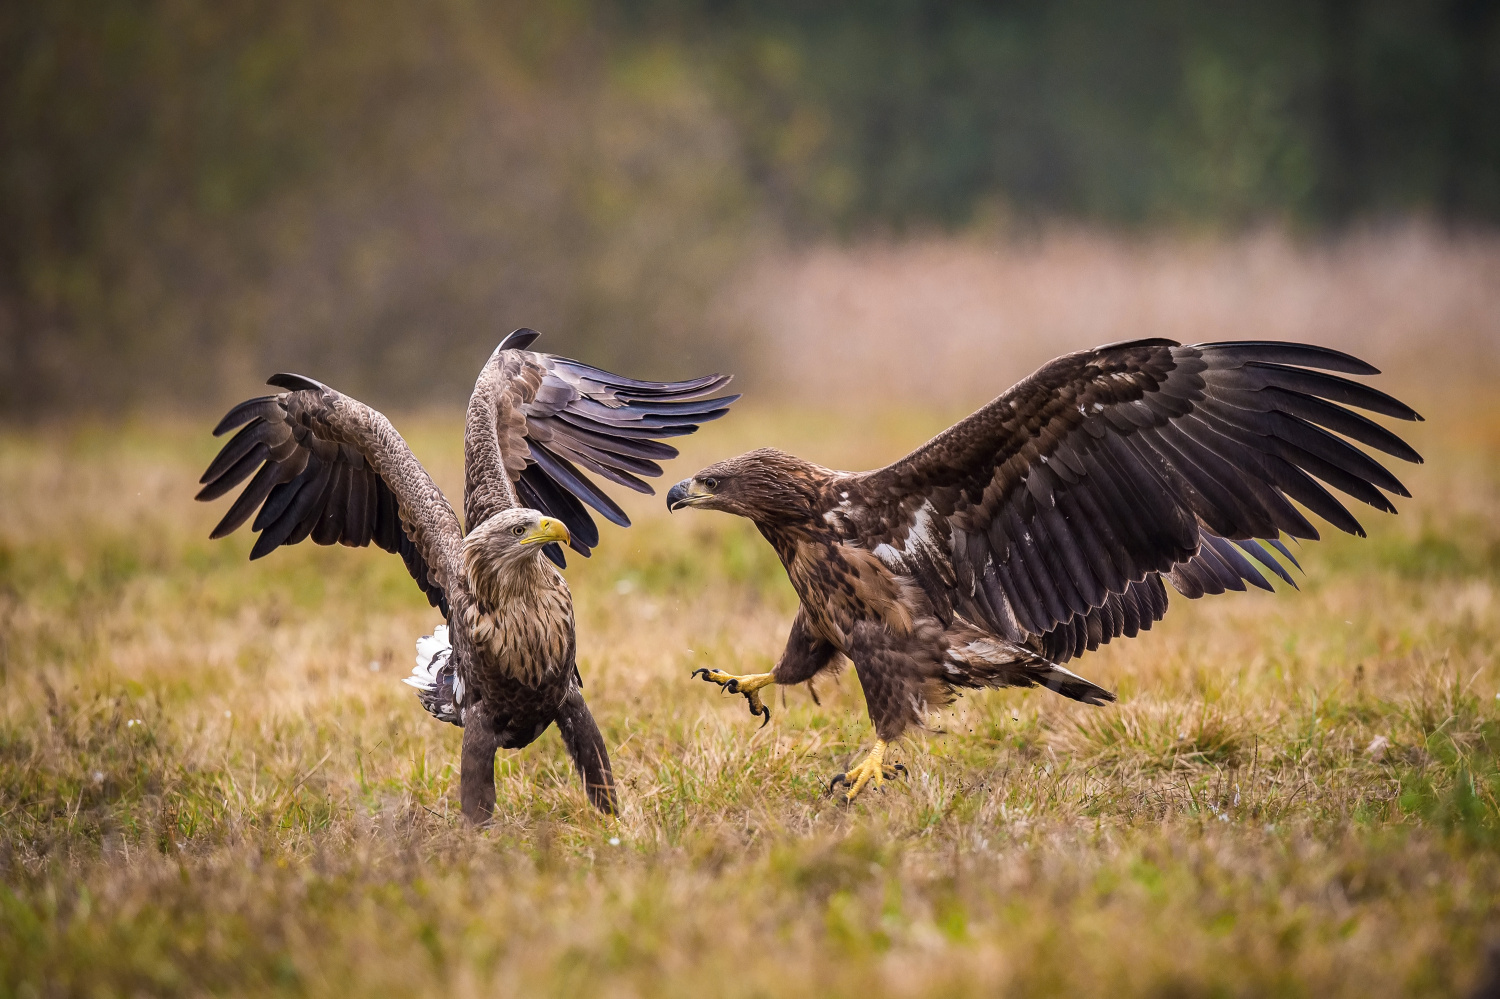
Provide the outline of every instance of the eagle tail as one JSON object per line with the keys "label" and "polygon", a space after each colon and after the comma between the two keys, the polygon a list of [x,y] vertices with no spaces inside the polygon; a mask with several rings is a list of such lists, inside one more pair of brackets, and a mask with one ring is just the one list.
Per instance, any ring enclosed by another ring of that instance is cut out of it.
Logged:
{"label": "eagle tail", "polygon": [[1092,705],[1103,705],[1116,700],[1116,694],[1058,665],[1047,663],[1035,669],[1037,682],[1062,695]]}
{"label": "eagle tail", "polygon": [[1052,662],[1032,649],[982,634],[969,627],[952,634],[943,679],[951,685],[970,687],[1025,687],[1044,686],[1064,696],[1092,705],[1102,705],[1117,700],[1114,693]]}
{"label": "eagle tail", "polygon": [[458,706],[460,687],[456,667],[452,661],[452,651],[446,624],[435,627],[433,635],[420,637],[416,643],[416,664],[411,675],[402,681],[415,688],[423,707],[440,721],[462,726],[462,718]]}

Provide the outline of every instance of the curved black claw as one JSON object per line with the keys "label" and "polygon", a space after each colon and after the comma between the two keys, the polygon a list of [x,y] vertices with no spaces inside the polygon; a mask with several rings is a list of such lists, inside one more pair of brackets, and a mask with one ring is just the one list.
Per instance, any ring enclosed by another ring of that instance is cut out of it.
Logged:
{"label": "curved black claw", "polygon": [[700,677],[706,681],[720,685],[724,692],[742,694],[747,700],[751,716],[764,717],[760,728],[764,728],[769,722],[771,715],[769,707],[760,698],[758,690],[745,690],[740,687],[740,677],[732,676],[713,669],[700,667],[691,672],[690,677],[695,678]]}
{"label": "curved black claw", "polygon": [[[745,695],[750,703],[749,708],[752,715],[759,715],[763,716],[762,724],[758,727],[763,729],[769,722],[771,713],[768,705],[761,701],[756,693],[753,692]],[[759,705],[759,712],[757,712],[757,705]]]}
{"label": "curved black claw", "polygon": [[[885,781],[894,780],[899,775],[903,777],[909,776],[909,771],[902,763],[883,764],[881,776]],[[847,787],[852,787],[855,782],[849,778],[848,771],[838,773],[830,780],[825,794],[831,797],[836,787],[841,784]],[[885,788],[878,786],[883,794]]]}

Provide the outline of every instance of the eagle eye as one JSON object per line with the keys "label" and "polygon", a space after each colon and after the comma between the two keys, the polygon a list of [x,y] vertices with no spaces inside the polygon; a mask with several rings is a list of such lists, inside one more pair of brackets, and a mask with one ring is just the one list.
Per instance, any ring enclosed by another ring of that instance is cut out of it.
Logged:
{"label": "eagle eye", "polygon": [[702,480],[702,482],[705,488],[710,491],[715,491],[718,487],[719,483],[717,479],[712,477],[709,477]]}
{"label": "eagle eye", "polygon": [[516,525],[511,529],[511,533],[519,538],[525,534],[525,527],[522,525]]}

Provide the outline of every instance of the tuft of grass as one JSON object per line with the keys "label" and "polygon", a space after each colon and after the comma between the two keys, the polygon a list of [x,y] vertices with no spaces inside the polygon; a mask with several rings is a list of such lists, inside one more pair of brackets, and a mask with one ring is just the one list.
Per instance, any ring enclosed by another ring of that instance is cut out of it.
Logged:
{"label": "tuft of grass", "polygon": [[1078,718],[1068,730],[1058,733],[1053,742],[1080,759],[1099,764],[1134,766],[1143,770],[1172,770],[1199,765],[1235,767],[1249,758],[1255,727],[1247,720],[1230,716],[1220,705],[1207,702],[1195,705],[1138,699],[1121,706],[1119,710],[1088,713]]}
{"label": "tuft of grass", "polygon": [[[650,995],[655,996],[1456,995],[1477,982],[1486,946],[1500,936],[1500,674],[1500,597],[1490,549],[1500,534],[1500,413],[1469,410],[1467,437],[1427,440],[1401,518],[1366,518],[1372,537],[1305,546],[1300,590],[1181,601],[1153,631],[1072,664],[1121,694],[1117,705],[1090,709],[1036,690],[968,694],[892,750],[911,775],[848,809],[826,796],[827,779],[866,749],[871,735],[855,675],[776,694],[766,729],[735,699],[688,677],[695,666],[765,670],[779,654],[796,602],[775,557],[748,524],[707,514],[666,515],[659,498],[626,497],[632,531],[608,529],[594,558],[572,560],[582,676],[621,780],[623,814],[607,820],[588,807],[555,734],[498,760],[496,821],[470,830],[455,810],[459,730],[433,723],[402,684],[417,638],[438,622],[397,561],[379,552],[300,546],[248,564],[249,536],[205,540],[219,513],[189,500],[214,444],[198,426],[0,431],[0,991],[0,995]],[[893,457],[943,423],[941,414],[906,414],[883,420],[737,409],[733,418],[689,440],[669,476],[766,442],[845,468]],[[451,496],[462,483],[457,421],[420,417],[395,420]]]}

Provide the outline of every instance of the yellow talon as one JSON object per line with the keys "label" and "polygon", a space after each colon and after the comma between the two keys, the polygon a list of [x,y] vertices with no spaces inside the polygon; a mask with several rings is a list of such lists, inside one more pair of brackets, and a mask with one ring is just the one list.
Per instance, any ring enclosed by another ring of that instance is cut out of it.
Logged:
{"label": "yellow talon", "polygon": [[760,689],[775,683],[773,673],[766,673],[738,676],[707,668],[699,668],[692,673],[694,677],[700,676],[707,681],[721,685],[726,692],[743,694],[748,701],[751,714],[764,717],[761,728],[770,721],[770,708],[763,703],[758,693]]}
{"label": "yellow talon", "polygon": [[882,789],[886,780],[894,780],[898,774],[906,774],[906,769],[902,764],[883,765],[883,757],[887,744],[882,740],[877,739],[871,751],[863,761],[846,772],[838,774],[831,780],[828,788],[830,795],[841,782],[847,787],[845,798],[846,803],[852,802],[866,786]]}

